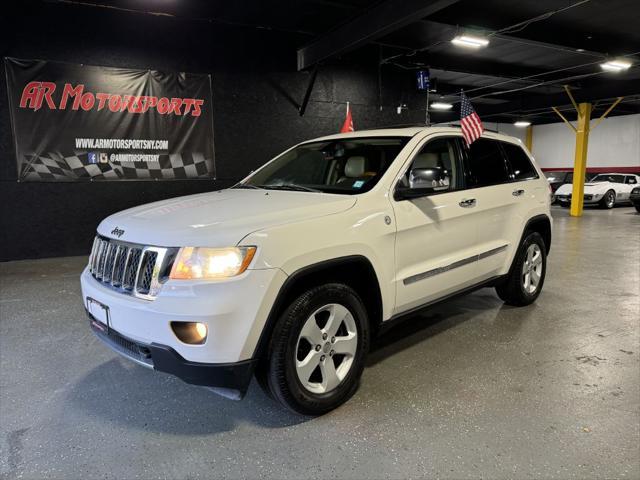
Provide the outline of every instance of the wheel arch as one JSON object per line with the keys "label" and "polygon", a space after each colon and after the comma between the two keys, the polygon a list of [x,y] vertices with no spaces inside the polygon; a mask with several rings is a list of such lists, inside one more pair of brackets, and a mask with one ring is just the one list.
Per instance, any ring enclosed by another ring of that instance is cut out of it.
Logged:
{"label": "wheel arch", "polygon": [[252,358],[257,359],[264,358],[277,320],[291,300],[310,288],[325,283],[336,282],[345,284],[353,288],[360,297],[367,312],[372,335],[374,335],[382,322],[382,295],[378,278],[371,262],[367,257],[360,255],[352,255],[323,261],[300,268],[288,277],[280,289],[268,315]]}
{"label": "wheel arch", "polygon": [[523,241],[528,232],[536,232],[541,235],[545,244],[546,252],[548,254],[550,250],[552,237],[552,233],[551,220],[547,214],[539,214],[529,219],[524,227],[520,243]]}

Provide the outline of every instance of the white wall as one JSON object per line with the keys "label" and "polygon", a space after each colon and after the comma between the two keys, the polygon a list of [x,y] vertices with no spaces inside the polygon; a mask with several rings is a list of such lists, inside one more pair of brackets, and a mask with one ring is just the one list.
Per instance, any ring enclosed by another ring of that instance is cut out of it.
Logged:
{"label": "white wall", "polygon": [[[640,114],[606,118],[594,130],[590,132],[588,144],[587,168],[609,168],[613,171],[617,167],[637,167],[640,172]],[[538,164],[543,168],[572,168],[574,163],[575,135],[564,122],[552,124],[533,126],[533,143],[532,152]]]}
{"label": "white wall", "polygon": [[487,122],[483,122],[485,128],[497,131],[503,134],[519,138],[525,144],[526,134],[526,128],[522,128],[516,127],[512,124],[505,123]]}
{"label": "white wall", "polygon": [[[526,128],[522,128],[516,127],[513,124],[507,123],[489,122],[483,121],[484,128],[494,131],[507,135],[513,136],[519,138],[525,144],[526,132]],[[458,125],[461,123],[458,121],[444,123],[443,125]]]}

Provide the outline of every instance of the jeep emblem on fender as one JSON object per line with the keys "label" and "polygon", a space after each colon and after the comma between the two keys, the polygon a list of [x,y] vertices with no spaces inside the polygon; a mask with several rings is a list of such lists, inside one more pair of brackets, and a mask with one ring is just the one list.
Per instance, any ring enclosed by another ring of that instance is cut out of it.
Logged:
{"label": "jeep emblem on fender", "polygon": [[117,236],[119,239],[125,232],[125,231],[116,227],[111,231],[111,234]]}

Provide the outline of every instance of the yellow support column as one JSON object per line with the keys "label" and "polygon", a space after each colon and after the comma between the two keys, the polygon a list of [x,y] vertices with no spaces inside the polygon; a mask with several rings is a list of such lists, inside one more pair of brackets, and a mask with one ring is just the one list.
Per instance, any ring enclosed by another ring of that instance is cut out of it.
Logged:
{"label": "yellow support column", "polygon": [[530,152],[532,152],[533,131],[533,125],[532,127],[531,125],[527,127],[526,132],[525,145],[529,151]]}
{"label": "yellow support column", "polygon": [[583,208],[584,184],[585,182],[589,132],[591,111],[592,105],[589,103],[580,103],[577,108],[578,112],[578,119],[576,133],[576,140],[573,183],[572,198],[570,211],[570,215],[577,217],[582,216]]}

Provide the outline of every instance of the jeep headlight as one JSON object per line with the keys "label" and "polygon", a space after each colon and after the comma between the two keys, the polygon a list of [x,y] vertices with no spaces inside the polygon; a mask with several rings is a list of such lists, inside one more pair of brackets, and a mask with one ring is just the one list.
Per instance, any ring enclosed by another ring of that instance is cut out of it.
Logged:
{"label": "jeep headlight", "polygon": [[243,273],[248,267],[255,254],[256,247],[207,248],[203,247],[184,247],[179,250],[170,274],[170,279],[214,279],[232,277]]}

